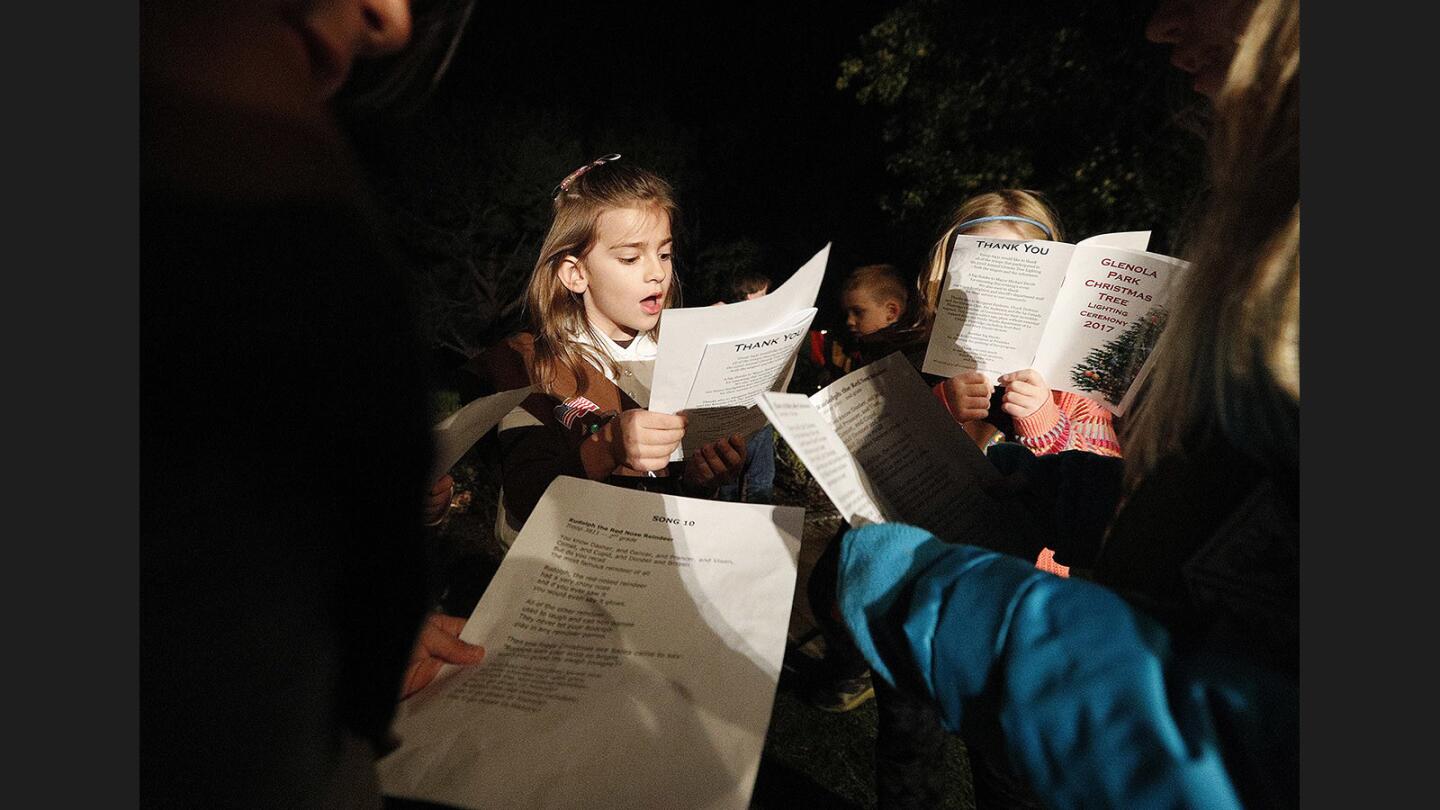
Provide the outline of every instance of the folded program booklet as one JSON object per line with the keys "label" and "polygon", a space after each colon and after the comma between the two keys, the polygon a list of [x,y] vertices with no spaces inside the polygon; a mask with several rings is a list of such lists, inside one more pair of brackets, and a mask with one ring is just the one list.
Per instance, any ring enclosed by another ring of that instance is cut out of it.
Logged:
{"label": "folded program booklet", "polygon": [[952,251],[923,368],[924,372],[947,377],[977,369],[990,378],[1028,368],[1036,368],[1051,388],[1082,394],[1117,412],[1164,328],[1169,297],[1187,262],[1144,250],[1149,232],[1098,235],[1077,244],[959,235]]}

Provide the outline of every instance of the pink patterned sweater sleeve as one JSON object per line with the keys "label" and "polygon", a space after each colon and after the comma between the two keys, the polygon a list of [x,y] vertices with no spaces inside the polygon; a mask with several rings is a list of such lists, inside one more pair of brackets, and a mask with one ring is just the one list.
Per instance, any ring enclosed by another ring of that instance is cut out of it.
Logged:
{"label": "pink patterned sweater sleeve", "polygon": [[1014,419],[1018,440],[1037,455],[1045,455],[1070,450],[1079,450],[1110,457],[1118,457],[1122,455],[1118,440],[1113,428],[1111,413],[1102,406],[1088,398],[1068,392],[1052,391],[1052,398],[1032,415]]}

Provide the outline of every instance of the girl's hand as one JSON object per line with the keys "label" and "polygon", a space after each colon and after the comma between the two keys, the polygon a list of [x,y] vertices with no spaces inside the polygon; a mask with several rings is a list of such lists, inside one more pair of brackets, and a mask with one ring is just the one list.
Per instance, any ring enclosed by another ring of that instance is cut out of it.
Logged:
{"label": "girl's hand", "polygon": [[426,498],[423,511],[423,523],[427,526],[435,526],[442,522],[446,516],[450,507],[454,492],[454,479],[447,473],[435,482]]}
{"label": "girl's hand", "polygon": [[466,623],[465,619],[432,612],[427,616],[412,652],[410,663],[404,678],[400,698],[404,699],[429,684],[444,665],[448,663],[464,666],[478,664],[484,659],[485,651],[483,647],[460,640],[459,635]]}
{"label": "girl's hand", "polygon": [[1040,409],[1051,397],[1051,390],[1041,375],[1035,369],[1027,369],[1002,375],[997,381],[1006,388],[1002,406],[1005,412],[1016,418],[1028,417]]}
{"label": "girl's hand", "polygon": [[952,377],[942,383],[945,396],[951,406],[952,412],[958,422],[964,423],[982,420],[987,417],[991,394],[991,387],[981,372],[972,370]]}
{"label": "girl's hand", "polygon": [[683,483],[689,491],[712,492],[723,484],[733,479],[742,469],[746,456],[744,437],[736,434],[705,445],[697,450],[686,460]]}
{"label": "girl's hand", "polygon": [[687,419],[683,416],[654,412],[643,409],[630,409],[622,412],[615,420],[618,432],[618,440],[615,444],[617,465],[623,465],[639,471],[658,471],[666,468],[671,454],[679,445],[683,437]]}

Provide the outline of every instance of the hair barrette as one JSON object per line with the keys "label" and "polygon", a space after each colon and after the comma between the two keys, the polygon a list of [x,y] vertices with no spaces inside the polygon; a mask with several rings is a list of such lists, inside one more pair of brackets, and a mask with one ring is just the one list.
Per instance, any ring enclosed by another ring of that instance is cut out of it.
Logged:
{"label": "hair barrette", "polygon": [[617,153],[612,153],[601,157],[575,170],[565,177],[555,188],[552,192],[552,200],[558,198],[562,193],[566,192],[577,179],[590,170],[610,162],[621,159],[622,155]]}

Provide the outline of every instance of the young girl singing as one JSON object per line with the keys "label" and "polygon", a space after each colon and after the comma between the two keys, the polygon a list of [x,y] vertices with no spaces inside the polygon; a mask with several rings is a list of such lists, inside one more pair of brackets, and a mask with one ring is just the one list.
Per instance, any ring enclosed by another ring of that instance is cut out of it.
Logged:
{"label": "young girl singing", "polygon": [[486,356],[487,371],[499,389],[533,385],[538,390],[502,420],[499,430],[502,489],[496,530],[507,549],[542,494],[558,474],[687,495],[708,496],[740,469],[744,460],[744,440],[737,436],[705,445],[672,470],[668,459],[685,434],[685,416],[646,411],[627,391],[637,391],[629,364],[654,361],[660,311],[678,303],[679,291],[674,279],[672,225],[678,211],[669,185],[657,175],[608,155],[574,171],[554,191],[553,218],[527,289],[527,305],[533,332],[513,336]]}

